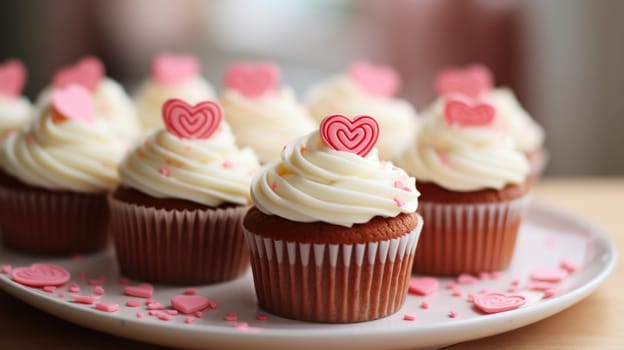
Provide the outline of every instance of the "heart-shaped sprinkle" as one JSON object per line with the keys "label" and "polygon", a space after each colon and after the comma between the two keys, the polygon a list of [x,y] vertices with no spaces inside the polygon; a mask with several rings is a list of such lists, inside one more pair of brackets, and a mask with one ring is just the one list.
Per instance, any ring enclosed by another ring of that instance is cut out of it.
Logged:
{"label": "heart-shaped sprinkle", "polygon": [[531,279],[538,281],[551,282],[558,282],[562,280],[567,277],[568,273],[565,269],[554,269],[545,268],[539,269],[534,271],[531,275]]}
{"label": "heart-shaped sprinkle", "polygon": [[372,95],[385,97],[386,96],[392,96],[396,94],[400,88],[401,83],[400,76],[396,70],[389,66],[381,65],[376,65],[363,61],[357,61],[352,63],[348,69],[348,76],[365,91]]}
{"label": "heart-shaped sprinkle", "polygon": [[83,86],[72,84],[65,88],[52,90],[52,110],[53,120],[56,122],[61,122],[70,119],[90,123],[96,120],[96,114],[92,96]]}
{"label": "heart-shaped sprinkle", "polygon": [[478,280],[477,278],[469,274],[460,274],[457,279],[457,283],[462,284],[473,284],[477,282]]}
{"label": "heart-shaped sprinkle", "polygon": [[171,304],[173,308],[184,314],[190,314],[194,313],[198,311],[202,311],[210,306],[210,300],[204,297],[197,295],[177,295],[171,298]]}
{"label": "heart-shaped sprinkle", "polygon": [[162,84],[171,86],[179,84],[198,76],[200,73],[200,64],[197,58],[193,55],[181,54],[161,54],[155,58],[152,64],[152,77],[158,82]]}
{"label": "heart-shaped sprinkle", "polygon": [[261,62],[257,64],[243,63],[237,63],[230,66],[225,73],[224,82],[226,87],[237,91],[247,98],[254,98],[259,97],[276,90],[279,86],[281,75],[278,67],[274,64],[270,62]]}
{"label": "heart-shaped sprinkle", "polygon": [[369,116],[358,116],[352,120],[343,115],[337,114],[326,117],[322,120],[320,126],[320,135],[324,142],[331,148],[338,151],[344,151],[356,154],[362,157],[366,157],[375,145],[379,136],[379,126],[376,120]]}
{"label": "heart-shaped sprinkle", "polygon": [[475,307],[485,313],[495,313],[507,311],[515,309],[525,304],[527,299],[521,295],[511,295],[495,292],[490,292],[479,295],[473,296],[473,303]]}
{"label": "heart-shaped sprinkle", "polygon": [[423,277],[419,278],[415,277],[412,277],[409,282],[409,287],[408,292],[411,294],[426,295],[430,294],[434,292],[438,289],[439,285],[439,281],[435,278],[429,277]]}
{"label": "heart-shaped sprinkle", "polygon": [[76,84],[81,85],[91,91],[95,91],[99,83],[105,75],[105,71],[104,66],[100,60],[94,57],[91,56],[83,58],[73,65],[63,68],[56,73],[53,78],[53,84],[55,88],[64,88],[71,84]]}
{"label": "heart-shaped sprinkle", "polygon": [[70,273],[62,267],[56,265],[43,263],[32,264],[30,267],[20,267],[13,269],[11,278],[17,282],[24,285],[33,287],[56,286],[62,285],[69,281],[70,277]]}
{"label": "heart-shaped sprinkle", "polygon": [[131,286],[125,286],[124,289],[124,294],[131,296],[143,298],[150,298],[153,296],[154,288],[152,285],[148,284],[139,284],[141,285]]}
{"label": "heart-shaped sprinkle", "polygon": [[21,93],[26,81],[26,70],[23,64],[19,61],[14,59],[10,59],[1,64],[0,65],[0,95],[12,98],[18,97]]}
{"label": "heart-shaped sprinkle", "polygon": [[489,125],[493,122],[496,114],[494,107],[489,104],[463,98],[455,97],[447,101],[445,106],[444,115],[446,122],[450,125],[458,125],[464,127],[477,127]]}
{"label": "heart-shaped sprinkle", "polygon": [[479,64],[474,64],[463,68],[449,68],[441,71],[435,78],[435,87],[438,94],[442,95],[458,93],[468,96],[472,98],[477,98],[482,92],[490,90],[493,86],[493,74],[486,66]]}
{"label": "heart-shaped sprinkle", "polygon": [[192,106],[181,100],[177,99],[169,99],[163,106],[162,111],[165,126],[170,133],[180,138],[187,139],[205,139],[210,137],[217,129],[221,123],[222,119],[222,108],[217,102],[211,101],[205,101]]}

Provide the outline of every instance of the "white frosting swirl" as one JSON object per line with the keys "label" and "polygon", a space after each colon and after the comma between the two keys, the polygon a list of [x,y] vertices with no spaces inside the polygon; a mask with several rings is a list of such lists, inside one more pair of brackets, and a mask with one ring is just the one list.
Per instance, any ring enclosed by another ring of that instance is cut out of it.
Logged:
{"label": "white frosting swirl", "polygon": [[379,161],[375,147],[366,158],[352,153],[337,151],[328,148],[322,140],[317,131],[293,141],[282,152],[281,161],[277,161],[265,167],[253,180],[251,190],[253,201],[258,209],[268,215],[276,215],[296,222],[313,222],[320,221],[349,227],[357,223],[366,223],[375,216],[395,217],[402,213],[411,213],[417,210],[419,194],[415,187],[415,179],[389,162]]}
{"label": "white frosting swirl", "polygon": [[237,143],[242,146],[251,147],[256,153],[261,162],[266,163],[278,159],[281,151],[286,144],[296,138],[306,134],[315,129],[316,125],[302,106],[298,104],[296,97],[292,89],[284,87],[277,91],[255,98],[248,98],[236,91],[229,88],[222,93],[221,101],[224,111],[224,117],[232,127]]}
{"label": "white frosting swirl", "polygon": [[157,129],[164,127],[162,116],[162,106],[168,99],[175,98],[183,100],[191,105],[208,100],[215,100],[215,93],[213,88],[210,83],[201,77],[195,77],[185,82],[173,85],[162,84],[153,79],[149,79],[142,84],[135,95],[135,101],[137,108],[139,119],[145,131]]}
{"label": "white frosting swirl", "polygon": [[524,182],[529,172],[529,165],[523,153],[515,149],[513,141],[507,132],[504,121],[497,115],[493,123],[486,126],[476,127],[463,127],[456,125],[450,126],[444,118],[444,102],[440,101],[424,113],[424,119],[417,137],[415,146],[406,148],[395,162],[420,181],[433,182],[449,190],[456,191],[474,191],[484,189],[501,189],[509,184],[519,184]]}
{"label": "white frosting swirl", "polygon": [[0,161],[5,171],[27,184],[53,190],[67,190],[79,192],[104,192],[118,185],[117,165],[125,153],[125,144],[114,135],[107,123],[100,119],[90,123],[72,120],[57,123],[53,121],[50,107],[42,115],[36,116],[34,122],[28,130],[17,132],[7,137],[0,152]]}
{"label": "white frosting swirl", "polygon": [[7,132],[21,129],[27,126],[31,119],[32,105],[25,97],[14,98],[5,96],[0,94],[0,141]]}
{"label": "white frosting swirl", "polygon": [[407,101],[396,98],[371,95],[361,88],[346,75],[341,75],[313,88],[306,99],[306,105],[311,115],[319,122],[327,116],[338,113],[353,118],[359,115],[367,115],[372,116],[378,121],[380,128],[380,136],[377,145],[381,159],[391,159],[400,151],[412,142],[418,127],[418,119],[416,111]]}
{"label": "white frosting swirl", "polygon": [[123,184],[157,198],[177,198],[191,201],[212,207],[217,207],[225,203],[247,205],[250,201],[249,187],[252,176],[258,171],[259,164],[252,150],[247,148],[240,150],[236,147],[229,127],[224,121],[209,139],[182,139],[162,129],[151,133],[146,140],[125,158],[118,168]]}

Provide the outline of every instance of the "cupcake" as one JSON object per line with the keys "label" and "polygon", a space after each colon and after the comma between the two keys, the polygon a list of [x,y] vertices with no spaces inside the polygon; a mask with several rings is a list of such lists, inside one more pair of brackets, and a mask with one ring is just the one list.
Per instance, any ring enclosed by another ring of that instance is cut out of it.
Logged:
{"label": "cupcake", "polygon": [[[479,64],[473,64],[463,68],[448,68],[442,71],[436,76],[435,83],[436,90],[440,96],[459,93],[474,98],[479,98],[494,106],[515,144],[516,149],[524,153],[527,157],[531,166],[531,178],[535,179],[541,176],[547,163],[547,153],[544,147],[544,130],[529,114],[520,104],[512,90],[507,87],[495,88],[493,74],[487,67]],[[440,97],[431,108],[437,109],[434,113],[439,113],[444,107],[444,97]]]}
{"label": "cupcake", "polygon": [[153,131],[144,142],[130,153],[119,166],[121,184],[109,198],[111,225],[119,266],[122,273],[136,279],[155,283],[174,284],[209,284],[235,279],[247,270],[249,263],[249,256],[245,244],[241,223],[250,203],[249,185],[252,177],[260,165],[251,149],[238,149],[227,123],[222,121],[222,109],[218,103],[208,100],[192,106],[181,100],[171,99],[164,104],[162,110],[165,128]]}
{"label": "cupcake", "polygon": [[224,89],[220,99],[223,106],[226,120],[231,126],[237,142],[242,146],[251,147],[256,153],[263,164],[278,159],[283,147],[290,141],[315,129],[316,124],[297,101],[294,92],[290,87],[280,86],[280,72],[277,66],[268,62],[261,62],[256,64],[246,63],[239,63],[231,65],[225,73],[224,82]]}
{"label": "cupcake", "polygon": [[215,94],[213,87],[207,80],[202,77],[200,63],[196,57],[188,54],[173,54],[165,53],[157,56],[153,59],[151,67],[151,76],[139,88],[135,97],[139,118],[145,130],[150,130],[163,128],[163,124],[161,112],[162,105],[169,99],[178,98],[193,104],[208,100],[214,100]]}
{"label": "cupcake", "polygon": [[32,105],[27,98],[20,96],[26,81],[26,70],[23,64],[19,60],[11,59],[0,64],[0,142],[9,134],[17,130],[23,129],[30,122]]}
{"label": "cupcake", "polygon": [[369,113],[375,117],[379,123],[381,132],[377,146],[380,159],[391,160],[398,152],[411,143],[417,128],[418,120],[415,109],[407,101],[394,97],[400,88],[400,77],[396,71],[386,66],[376,66],[366,62],[354,62],[345,73],[337,76],[312,88],[307,97],[305,104],[311,115],[318,121],[332,113],[342,113],[348,115],[359,115]]}
{"label": "cupcake", "polygon": [[88,56],[81,59],[74,64],[62,68],[55,73],[52,80],[52,85],[41,92],[37,98],[35,105],[35,114],[41,114],[50,107],[52,93],[53,89],[61,89],[73,84],[80,85],[87,89],[91,94],[95,108],[96,117],[106,122],[116,137],[123,140],[129,145],[137,141],[141,134],[141,130],[132,101],[120,84],[105,76],[105,68],[101,61],[95,57]]}
{"label": "cupcake", "polygon": [[115,134],[104,120],[97,118],[92,94],[81,85],[71,85],[62,89],[54,89],[51,93],[51,104],[37,116],[27,130],[17,131],[7,137],[0,151],[0,165],[3,170],[0,181],[0,223],[5,244],[9,247],[28,253],[63,254],[92,252],[104,248],[107,243],[107,214],[106,193],[118,184],[116,168],[125,152],[125,144]]}
{"label": "cupcake", "polygon": [[422,126],[413,146],[408,148],[397,158],[396,163],[417,179],[421,195],[419,211],[426,222],[414,260],[414,272],[433,275],[450,275],[496,271],[506,268],[511,261],[520,224],[529,201],[530,185],[528,179],[529,165],[525,156],[515,148],[512,140],[506,129],[504,120],[490,104],[461,95],[445,95],[444,108],[431,110],[431,114],[425,114]]}
{"label": "cupcake", "polygon": [[341,115],[334,115],[323,119],[319,130],[294,140],[285,147],[279,160],[265,166],[252,182],[251,192],[254,205],[244,219],[245,234],[251,253],[251,262],[256,294],[260,308],[279,316],[306,321],[337,323],[358,322],[381,318],[396,312],[402,305],[405,299],[415,250],[423,221],[416,212],[419,194],[415,187],[415,180],[388,161],[379,161],[375,144],[379,134],[378,123],[370,116],[361,116],[351,119]]}

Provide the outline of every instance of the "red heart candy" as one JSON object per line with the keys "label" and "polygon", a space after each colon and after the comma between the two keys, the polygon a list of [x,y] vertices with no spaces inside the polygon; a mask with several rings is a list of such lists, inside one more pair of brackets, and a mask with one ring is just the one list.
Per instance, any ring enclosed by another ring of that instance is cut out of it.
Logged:
{"label": "red heart candy", "polygon": [[408,292],[411,294],[426,295],[430,294],[434,292],[438,289],[439,283],[437,279],[430,277],[424,277],[420,278],[412,277],[409,282],[409,287]]}
{"label": "red heart candy", "polygon": [[152,285],[148,284],[139,284],[141,285],[131,286],[125,286],[124,289],[124,294],[131,296],[145,298],[150,298],[153,296],[154,288]]}
{"label": "red heart candy", "polygon": [[152,64],[152,75],[155,80],[166,85],[176,85],[184,82],[199,75],[200,73],[200,64],[197,58],[192,55],[161,54],[155,58]]}
{"label": "red heart candy", "polygon": [[26,70],[24,66],[20,61],[13,59],[6,61],[0,65],[0,95],[2,95],[13,98],[20,95],[26,80]]}
{"label": "red heart candy", "polygon": [[21,284],[33,287],[54,286],[62,285],[69,281],[70,277],[70,273],[62,267],[56,265],[43,263],[32,264],[30,267],[21,267],[15,268],[12,272],[12,279]]}
{"label": "red heart candy", "polygon": [[165,126],[170,133],[184,139],[204,139],[210,137],[218,128],[222,120],[222,108],[217,102],[211,101],[205,101],[192,106],[181,100],[177,99],[169,99],[163,106],[162,111]]}
{"label": "red heart candy", "polygon": [[73,119],[89,123],[96,120],[96,114],[92,95],[87,89],[80,85],[72,84],[65,88],[53,90],[52,95],[53,118],[56,123],[68,119]]}
{"label": "red heart candy", "polygon": [[323,119],[320,125],[320,131],[321,137],[326,144],[333,149],[339,151],[344,151],[357,154],[358,155],[364,157],[370,152],[377,142],[379,135],[379,126],[376,120],[369,116],[358,116],[352,120],[343,115],[337,114]]}
{"label": "red heart candy", "polygon": [[238,63],[231,65],[225,73],[224,82],[226,87],[237,91],[246,97],[253,98],[261,96],[278,88],[280,80],[280,70],[276,65],[270,62],[261,62],[257,64],[243,63]]}
{"label": "red heart candy", "polygon": [[526,300],[524,296],[520,295],[511,295],[495,292],[489,292],[473,297],[473,303],[476,308],[486,313],[495,313],[507,311],[515,309],[525,304]]}
{"label": "red heart candy", "polygon": [[211,301],[202,296],[196,295],[177,295],[171,298],[171,304],[173,308],[184,314],[190,314],[205,309],[211,305]]}
{"label": "red heart candy", "polygon": [[368,62],[362,61],[356,61],[349,66],[348,71],[348,76],[363,89],[372,95],[381,96],[392,96],[396,94],[400,88],[401,82],[399,74],[392,67],[383,65],[374,65]]}
{"label": "red heart candy", "polygon": [[475,127],[488,125],[493,122],[496,113],[495,109],[492,105],[485,103],[467,99],[468,98],[454,98],[447,101],[444,110],[444,115],[446,122],[450,125],[457,125],[465,127]]}
{"label": "red heart candy", "polygon": [[435,86],[437,93],[441,95],[459,93],[466,95],[473,98],[477,98],[482,92],[489,90],[493,87],[493,74],[486,66],[479,64],[474,64],[463,68],[449,68],[441,71],[435,78]]}
{"label": "red heart candy", "polygon": [[73,65],[65,67],[55,73],[53,80],[54,87],[59,88],[63,88],[71,84],[78,84],[83,86],[93,92],[105,75],[105,70],[101,61],[95,57],[89,56],[84,58],[83,58]]}

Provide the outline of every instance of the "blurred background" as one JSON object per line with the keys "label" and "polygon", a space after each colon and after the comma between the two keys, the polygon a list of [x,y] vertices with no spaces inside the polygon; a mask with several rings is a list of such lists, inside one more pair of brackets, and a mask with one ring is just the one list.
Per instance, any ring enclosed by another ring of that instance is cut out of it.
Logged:
{"label": "blurred background", "polygon": [[311,84],[344,70],[352,60],[359,58],[392,65],[402,74],[404,83],[402,94],[420,110],[433,100],[432,78],[443,66],[482,62],[493,68],[497,85],[511,85],[525,107],[546,130],[546,145],[552,157],[546,175],[603,175],[624,174],[624,69],[624,1],[614,0],[399,0],[389,1],[367,0],[100,0],[57,0],[53,1],[17,0],[0,2],[0,62],[13,56],[24,61],[30,73],[26,93],[32,100],[60,66],[72,63],[85,54],[95,54],[104,61],[109,76],[123,83],[130,92],[148,74],[152,57],[162,51],[195,53],[202,59],[205,76],[219,88],[223,71],[232,61],[270,59],[281,65],[285,82],[295,88],[301,96]]}

